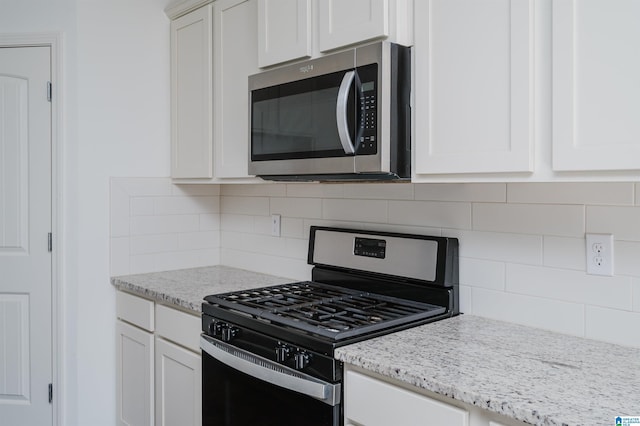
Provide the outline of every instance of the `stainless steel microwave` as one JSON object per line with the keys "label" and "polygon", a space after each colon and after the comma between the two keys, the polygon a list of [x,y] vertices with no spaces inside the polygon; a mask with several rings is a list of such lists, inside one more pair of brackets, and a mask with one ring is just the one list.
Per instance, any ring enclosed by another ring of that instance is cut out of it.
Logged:
{"label": "stainless steel microwave", "polygon": [[387,42],[380,42],[249,76],[250,122],[249,173],[269,180],[300,181],[365,180],[383,180],[409,178],[411,173],[411,114],[410,107],[411,85],[411,49]]}

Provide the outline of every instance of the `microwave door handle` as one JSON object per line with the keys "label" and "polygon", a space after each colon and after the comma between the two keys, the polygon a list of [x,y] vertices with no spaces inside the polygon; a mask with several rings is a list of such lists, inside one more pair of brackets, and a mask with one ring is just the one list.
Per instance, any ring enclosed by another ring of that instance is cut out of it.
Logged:
{"label": "microwave door handle", "polygon": [[349,128],[347,118],[347,108],[349,93],[349,91],[355,79],[355,71],[348,71],[344,76],[341,83],[338,94],[336,108],[336,121],[339,138],[344,151],[347,154],[355,154],[355,149],[349,133]]}

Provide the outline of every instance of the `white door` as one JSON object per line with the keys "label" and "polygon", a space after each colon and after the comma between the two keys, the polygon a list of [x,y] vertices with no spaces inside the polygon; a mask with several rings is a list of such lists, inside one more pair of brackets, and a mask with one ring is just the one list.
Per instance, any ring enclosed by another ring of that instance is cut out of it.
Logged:
{"label": "white door", "polygon": [[47,97],[47,83],[50,79],[50,47],[21,47],[17,48],[0,48],[0,423],[8,425],[51,425],[53,420],[48,388],[52,377],[52,258],[48,248],[48,234],[51,230],[51,105]]}

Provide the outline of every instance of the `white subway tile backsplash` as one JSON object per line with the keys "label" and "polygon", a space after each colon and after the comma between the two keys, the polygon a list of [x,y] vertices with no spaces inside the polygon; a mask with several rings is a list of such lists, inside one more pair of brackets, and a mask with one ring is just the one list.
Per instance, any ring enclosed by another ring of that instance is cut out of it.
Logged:
{"label": "white subway tile backsplash", "polygon": [[214,249],[202,250],[189,250],[154,254],[154,268],[158,271],[182,269],[207,266],[217,264],[219,261],[219,248]]}
{"label": "white subway tile backsplash", "polygon": [[620,310],[601,308],[602,307],[586,306],[586,337],[603,341],[629,346],[640,347],[640,313],[636,312],[628,312]]}
{"label": "white subway tile backsplash", "polygon": [[222,185],[221,194],[224,196],[243,196],[252,197],[256,196],[267,197],[281,197],[286,195],[286,184],[248,184],[226,185]]}
{"label": "white subway tile backsplash", "polygon": [[627,310],[631,310],[631,295],[632,289],[630,277],[610,277],[587,275],[585,272],[514,264],[508,264],[507,269],[507,280],[506,291],[521,294],[546,298],[551,298],[571,302]]}
{"label": "white subway tile backsplash", "polygon": [[270,202],[270,210],[271,214],[279,214],[282,216],[298,218],[322,218],[322,200],[314,198],[291,198],[273,197]]}
{"label": "white subway tile backsplash", "polygon": [[135,216],[154,215],[154,201],[155,197],[130,197],[130,215]]}
{"label": "white subway tile backsplash", "polygon": [[486,260],[467,258],[459,258],[459,264],[460,284],[468,286],[485,288],[504,291],[505,287],[505,264],[501,262],[490,261]]}
{"label": "white subway tile backsplash", "polygon": [[154,197],[154,215],[161,215],[188,214],[213,213],[220,213],[219,197],[207,196],[183,197],[173,196],[175,197]]}
{"label": "white subway tile backsplash", "polygon": [[286,184],[286,196],[290,197],[313,198],[343,198],[344,196],[343,185],[339,184],[331,184],[295,183]]}
{"label": "white subway tile backsplash", "polygon": [[507,188],[507,202],[512,203],[559,204],[584,204],[607,205],[633,205],[634,191],[633,183],[508,183]]}
{"label": "white subway tile backsplash", "polygon": [[111,238],[110,243],[110,265],[111,275],[115,276],[122,275],[126,275],[130,273],[130,256],[129,237],[121,237],[119,238]]}
{"label": "white subway tile backsplash", "polygon": [[129,216],[112,216],[110,223],[110,237],[128,237],[130,234],[130,220]]}
{"label": "white subway tile backsplash", "polygon": [[324,199],[322,202],[322,218],[329,220],[349,221],[360,222],[370,222],[383,223],[387,222],[387,201],[381,200],[362,200],[340,199]]}
{"label": "white subway tile backsplash", "polygon": [[130,245],[131,249],[131,254],[134,255],[174,251],[178,249],[178,234],[157,234],[137,236],[132,236]]}
{"label": "white subway tile backsplash", "polygon": [[414,185],[407,183],[369,183],[365,184],[359,183],[357,184],[347,184],[343,185],[344,195],[345,198],[358,199],[376,199],[399,200],[399,199],[410,200],[414,199]]}
{"label": "white subway tile backsplash", "polygon": [[[311,267],[306,261],[310,225],[331,226],[454,237],[460,241],[460,295],[461,311],[566,333],[626,344],[640,341],[636,331],[640,326],[640,226],[640,183],[602,183],[378,184],[329,184],[307,183],[228,185],[172,185],[169,178],[111,178],[110,262],[112,275],[149,272],[215,264],[220,264],[301,280],[309,280]],[[585,273],[585,232],[613,233],[615,240],[614,277],[591,276]],[[281,214],[282,237],[271,237],[270,214]]]}
{"label": "white subway tile backsplash", "polygon": [[463,285],[459,285],[459,305],[460,303],[459,309],[461,313],[469,314],[473,314],[472,301],[472,287]]}
{"label": "white subway tile backsplash", "polygon": [[130,260],[130,274],[137,274],[155,272],[160,271],[156,268],[154,258],[154,254],[145,254],[141,255],[131,255]]}
{"label": "white subway tile backsplash", "polygon": [[640,241],[640,207],[617,207],[587,206],[586,213],[586,232],[591,233],[597,233],[614,234],[614,240]]}
{"label": "white subway tile backsplash", "polygon": [[450,228],[459,229],[471,229],[471,203],[445,202],[421,201],[389,201],[389,223],[408,225],[414,225],[430,227]]}
{"label": "white subway tile backsplash", "polygon": [[220,245],[220,233],[217,231],[204,232],[198,231],[200,232],[184,233],[178,234],[178,250],[218,249]]}
{"label": "white subway tile backsplash", "polygon": [[584,336],[584,305],[545,298],[528,296],[478,288],[472,288],[473,313],[480,316],[517,323],[533,327],[541,328],[572,335]]}
{"label": "white subway tile backsplash", "polygon": [[583,236],[585,231],[584,206],[553,205],[475,203],[473,207],[473,230],[485,231],[520,233],[561,236],[573,236],[578,237]]}
{"label": "white subway tile backsplash", "polygon": [[221,218],[220,220],[221,215],[217,213],[213,214],[206,213],[208,214],[199,214],[200,223],[199,228],[202,231],[208,231],[219,230],[221,225],[220,224]]}
{"label": "white subway tile backsplash", "polygon": [[221,214],[221,230],[225,231],[229,231],[242,232],[249,233],[254,232],[254,216],[245,215]]}
{"label": "white subway tile backsplash", "polygon": [[292,218],[283,217],[281,220],[281,235],[284,237],[299,238],[304,239],[304,219],[296,218]]}
{"label": "white subway tile backsplash", "polygon": [[269,197],[247,197],[225,196],[221,196],[221,212],[227,214],[261,215],[269,215]]}
{"label": "white subway tile backsplash", "polygon": [[198,215],[169,215],[165,216],[139,216],[131,218],[131,234],[135,235],[158,234],[180,232],[189,232],[199,230],[200,223],[200,219]]}
{"label": "white subway tile backsplash", "polygon": [[543,239],[544,266],[568,269],[572,269],[586,271],[585,250],[585,238],[579,238],[544,236]]}
{"label": "white subway tile backsplash", "polygon": [[439,201],[484,202],[506,202],[506,184],[500,183],[476,184],[450,184],[445,183],[441,184],[415,184],[415,200]]}
{"label": "white subway tile backsplash", "polygon": [[254,231],[256,234],[260,234],[264,235],[271,236],[272,232],[271,216],[254,216]]}
{"label": "white subway tile backsplash", "polygon": [[247,252],[240,250],[230,249],[225,247],[221,251],[221,264],[229,266],[287,278],[296,281],[309,280],[311,276],[311,265],[308,265],[304,260]]}
{"label": "white subway tile backsplash", "polygon": [[117,217],[129,217],[129,212],[130,200],[129,195],[125,189],[121,185],[118,179],[111,179],[110,184],[110,215],[112,218]]}
{"label": "white subway tile backsplash", "polygon": [[474,231],[461,231],[451,229],[442,234],[451,237],[455,237],[459,239],[459,249],[461,257],[483,259],[504,262],[522,263],[527,264],[538,265],[542,264],[542,237],[534,235],[478,232]]}
{"label": "white subway tile backsplash", "polygon": [[617,275],[624,275],[640,277],[640,242],[614,241],[614,273]]}

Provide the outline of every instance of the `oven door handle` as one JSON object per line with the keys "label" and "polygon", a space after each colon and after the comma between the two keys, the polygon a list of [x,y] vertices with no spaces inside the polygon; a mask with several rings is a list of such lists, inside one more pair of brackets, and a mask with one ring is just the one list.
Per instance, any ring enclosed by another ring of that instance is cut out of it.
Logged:
{"label": "oven door handle", "polygon": [[202,350],[212,357],[228,366],[253,377],[278,386],[312,397],[332,406],[337,405],[340,401],[340,384],[332,384],[313,377],[238,348],[211,338],[205,335],[201,335],[200,345]]}
{"label": "oven door handle", "polygon": [[343,149],[346,154],[354,154],[355,150],[354,145],[349,134],[349,128],[347,118],[348,113],[347,108],[349,95],[349,91],[355,79],[355,71],[349,71],[344,74],[338,93],[336,105],[336,121],[339,138]]}

